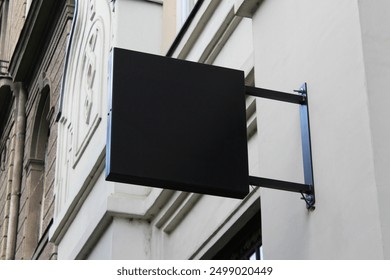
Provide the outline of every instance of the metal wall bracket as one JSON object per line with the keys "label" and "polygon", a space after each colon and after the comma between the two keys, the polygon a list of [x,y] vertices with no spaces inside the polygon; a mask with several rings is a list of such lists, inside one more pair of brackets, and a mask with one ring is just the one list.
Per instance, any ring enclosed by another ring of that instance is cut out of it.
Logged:
{"label": "metal wall bracket", "polygon": [[307,85],[305,82],[298,90],[294,90],[297,94],[292,94],[270,90],[248,86],[246,86],[246,94],[258,97],[296,104],[300,104],[300,113],[301,135],[302,151],[304,175],[304,184],[283,181],[259,177],[249,176],[249,184],[256,186],[287,191],[296,192],[301,194],[308,210],[315,210],[315,199],[313,174],[312,157],[310,132],[309,113],[308,106]]}

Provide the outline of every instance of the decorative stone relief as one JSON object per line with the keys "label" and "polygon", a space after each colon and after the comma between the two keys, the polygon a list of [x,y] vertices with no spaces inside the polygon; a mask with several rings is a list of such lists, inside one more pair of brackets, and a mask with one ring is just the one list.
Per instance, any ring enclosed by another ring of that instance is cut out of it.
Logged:
{"label": "decorative stone relief", "polygon": [[[111,26],[111,12],[110,4],[105,1],[85,0],[78,2],[77,15],[72,32],[70,47],[68,51],[69,58],[63,86],[63,102],[62,115],[59,123],[55,191],[55,217],[64,215],[66,207],[75,199],[83,184],[83,172],[94,165],[104,147],[88,147],[96,143],[96,139],[100,139],[105,130],[102,122],[106,96],[109,47],[110,46],[109,37]],[[88,152],[88,162],[79,165],[81,158]]]}
{"label": "decorative stone relief", "polygon": [[84,104],[84,115],[86,124],[89,124],[90,121],[91,111],[93,103],[93,87],[95,78],[96,70],[96,56],[94,52],[96,47],[96,43],[98,34],[98,29],[96,29],[91,35],[88,41],[87,48],[85,55],[86,63],[86,71],[84,71],[85,82],[86,81],[84,90],[86,91],[86,96]]}
{"label": "decorative stone relief", "polygon": [[[95,52],[96,44],[98,33],[98,29],[94,29],[87,41],[87,47],[85,53],[86,67],[83,77],[86,82],[83,90],[87,93],[84,94],[86,95],[84,103],[84,115],[87,126],[90,122],[91,111],[93,103],[93,98],[92,100],[94,82],[96,71],[96,57]],[[89,20],[92,21],[94,20],[96,13],[96,9],[95,0],[89,0],[88,6]]]}
{"label": "decorative stone relief", "polygon": [[87,16],[88,21],[84,36],[85,40],[81,47],[81,62],[80,75],[75,77],[80,80],[76,85],[75,91],[81,93],[73,101],[74,107],[79,109],[74,116],[78,119],[73,119],[74,125],[74,136],[73,140],[74,147],[73,152],[74,156],[73,163],[73,168],[76,166],[94,134],[101,121],[102,111],[102,101],[104,89],[103,81],[106,79],[103,65],[106,63],[105,54],[105,27],[101,17],[98,17],[96,10],[96,4],[94,0],[90,0],[88,5]]}
{"label": "decorative stone relief", "polygon": [[97,0],[89,0],[89,19],[92,21],[94,19],[96,12],[96,5],[95,1]]}

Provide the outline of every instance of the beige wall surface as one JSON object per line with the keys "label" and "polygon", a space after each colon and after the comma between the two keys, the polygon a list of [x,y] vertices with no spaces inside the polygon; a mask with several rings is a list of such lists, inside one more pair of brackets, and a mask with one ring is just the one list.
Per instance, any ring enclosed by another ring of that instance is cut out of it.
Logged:
{"label": "beige wall surface", "polygon": [[[65,114],[59,126],[58,172],[56,178],[56,210],[51,238],[58,246],[59,259],[195,259],[213,255],[260,206],[259,200],[261,194],[261,216],[264,259],[380,259],[389,257],[389,207],[386,201],[389,196],[387,185],[390,179],[387,171],[390,151],[387,144],[390,137],[387,106],[390,101],[383,93],[389,82],[388,53],[390,49],[387,33],[389,24],[386,1],[331,0],[327,1],[299,0],[295,1],[283,0],[206,0],[202,5],[173,53],[173,57],[243,70],[247,76],[247,82],[256,86],[290,93],[304,82],[308,83],[315,189],[317,201],[315,211],[308,212],[299,194],[266,189],[252,188],[250,195],[243,200],[230,199],[106,182],[104,178],[104,153],[106,122],[106,79],[94,91],[100,99],[101,120],[96,126],[79,155],[75,155],[74,138],[79,119],[73,117],[72,104],[78,104],[77,95],[70,95],[65,103]],[[251,175],[296,182],[303,182],[299,109],[298,105],[251,98],[246,101],[253,115],[247,120],[252,133],[249,138],[249,158]],[[105,73],[109,49],[114,46],[152,53],[164,53],[173,37],[172,33],[167,33],[175,20],[166,21],[175,8],[155,1],[117,1],[97,6],[96,15],[100,15],[104,37],[104,56],[98,56],[95,66]],[[75,46],[73,63],[69,69],[69,92],[75,92],[84,84],[73,81],[80,79],[77,62],[83,61]],[[76,29],[81,51],[85,29],[89,26]],[[262,2],[251,18],[242,18],[240,14],[250,15],[256,5]],[[87,7],[83,5],[86,18],[90,16]]]}
{"label": "beige wall surface", "polygon": [[390,197],[390,175],[389,171],[390,163],[390,128],[388,122],[390,115],[390,96],[388,93],[390,86],[390,2],[385,0],[376,1],[358,0],[364,57],[366,81],[368,100],[368,107],[370,115],[370,127],[372,135],[372,140],[375,170],[375,178],[376,182],[382,232],[384,255],[386,259],[390,259],[390,205],[388,201]]}
{"label": "beige wall surface", "polygon": [[[373,97],[367,89],[367,81],[370,88],[370,76],[367,77],[365,50],[371,43],[362,46],[361,20],[358,1],[295,1],[280,0],[276,1],[264,1],[253,17],[253,25],[255,52],[255,80],[257,86],[290,92],[304,82],[308,83],[315,189],[317,200],[315,212],[307,212],[298,195],[262,189],[262,222],[264,255],[266,259],[379,259],[384,258],[376,173],[386,165],[375,166],[374,150],[372,134],[372,110],[368,105]],[[296,181],[302,181],[302,170],[299,170],[300,148],[298,108],[259,100],[259,130],[261,135],[259,144],[260,154],[260,170],[265,175]],[[378,140],[389,136],[389,132],[377,129]],[[370,12],[364,10],[363,15]]]}

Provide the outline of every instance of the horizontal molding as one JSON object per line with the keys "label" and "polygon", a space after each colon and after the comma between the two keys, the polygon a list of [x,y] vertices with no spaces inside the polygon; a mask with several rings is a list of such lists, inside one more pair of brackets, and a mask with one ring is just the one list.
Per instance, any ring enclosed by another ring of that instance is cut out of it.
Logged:
{"label": "horizontal molding", "polygon": [[263,1],[264,0],[237,0],[235,4],[235,8],[236,12],[237,15],[243,17],[251,18]]}
{"label": "horizontal molding", "polygon": [[188,194],[186,198],[168,219],[163,228],[163,231],[168,234],[173,232],[185,218],[188,213],[189,213],[199,200],[200,199],[202,195],[200,194],[190,193],[192,194]]}
{"label": "horizontal molding", "polygon": [[181,59],[185,59],[195,43],[213,15],[215,11],[221,3],[221,0],[214,0],[207,3],[209,5],[202,5],[202,7],[197,14],[186,34],[184,35],[175,52],[173,56]]}
{"label": "horizontal molding", "polygon": [[252,217],[255,212],[260,210],[260,188],[255,187],[245,199],[241,201],[239,205],[232,212],[227,214],[225,219],[221,221],[221,223],[209,237],[209,238],[204,241],[192,255],[189,259],[209,259],[227,243],[231,237],[235,235],[241,228],[235,225],[238,223],[244,224]]}
{"label": "horizontal molding", "polygon": [[241,21],[243,17],[238,17],[234,14],[234,10],[232,7],[227,14],[220,27],[214,35],[210,42],[203,52],[199,62],[203,63],[212,64],[225,45],[228,40],[235,30]]}

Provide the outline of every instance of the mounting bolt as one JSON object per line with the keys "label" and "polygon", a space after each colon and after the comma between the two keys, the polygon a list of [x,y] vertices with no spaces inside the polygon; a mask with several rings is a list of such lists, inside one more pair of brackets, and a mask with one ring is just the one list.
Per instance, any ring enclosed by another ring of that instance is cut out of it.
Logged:
{"label": "mounting bolt", "polygon": [[304,194],[300,193],[302,194],[302,198],[300,199],[303,199],[306,203],[306,208],[310,211],[314,211],[315,209],[315,205],[314,207],[315,201],[315,199],[313,194]]}
{"label": "mounting bolt", "polygon": [[309,211],[313,211],[315,208],[314,204],[315,202],[314,196],[313,194],[310,194],[306,195],[306,204],[307,204],[306,206]]}
{"label": "mounting bolt", "polygon": [[306,94],[306,90],[302,88],[298,89],[300,90],[292,90],[295,92],[302,94]]}

